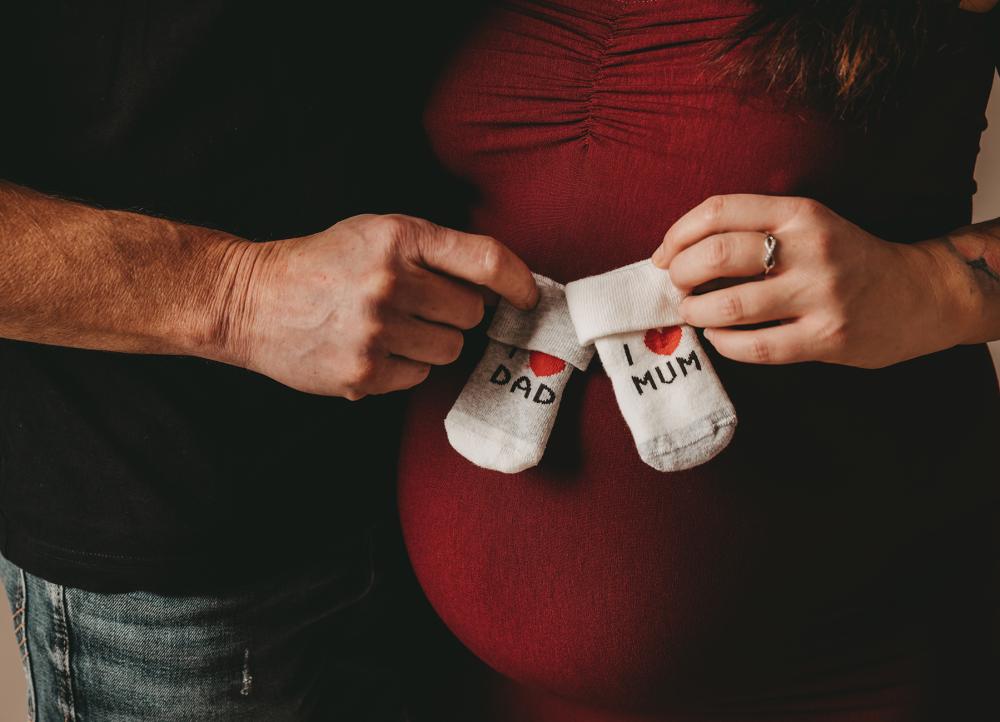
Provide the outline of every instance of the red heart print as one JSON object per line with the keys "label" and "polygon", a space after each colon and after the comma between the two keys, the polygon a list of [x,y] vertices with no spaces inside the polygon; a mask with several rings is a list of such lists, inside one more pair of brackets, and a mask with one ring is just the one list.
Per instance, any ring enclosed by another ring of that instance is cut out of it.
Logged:
{"label": "red heart print", "polygon": [[644,340],[645,345],[653,352],[660,355],[669,355],[673,353],[679,345],[682,335],[682,328],[679,326],[668,327],[648,330],[645,335]]}
{"label": "red heart print", "polygon": [[536,376],[541,377],[554,375],[559,373],[565,368],[566,364],[564,361],[556,357],[537,351],[530,351],[529,365]]}

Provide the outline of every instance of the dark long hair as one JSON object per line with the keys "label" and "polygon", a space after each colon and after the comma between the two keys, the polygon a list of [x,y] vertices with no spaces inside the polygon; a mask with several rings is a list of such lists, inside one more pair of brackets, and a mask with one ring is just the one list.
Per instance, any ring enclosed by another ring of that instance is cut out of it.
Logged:
{"label": "dark long hair", "polygon": [[[720,59],[729,60],[729,69],[742,76],[753,76],[773,90],[780,89],[797,99],[828,106],[843,116],[865,115],[874,107],[892,97],[894,90],[904,84],[922,56],[938,43],[938,31],[958,10],[959,0],[755,0],[756,9],[740,26],[735,36],[720,52]],[[740,53],[737,62],[730,51],[750,40],[754,42],[753,53]]]}

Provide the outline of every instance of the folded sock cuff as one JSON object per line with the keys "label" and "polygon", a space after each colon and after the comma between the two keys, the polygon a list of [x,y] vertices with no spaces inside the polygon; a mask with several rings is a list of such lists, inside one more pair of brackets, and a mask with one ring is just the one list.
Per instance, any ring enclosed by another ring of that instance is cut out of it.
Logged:
{"label": "folded sock cuff", "polygon": [[678,307],[683,296],[671,282],[668,272],[654,266],[650,260],[644,260],[602,274],[581,279],[565,285],[565,295],[579,344],[588,345],[598,338],[609,335],[683,324]]}
{"label": "folded sock cuff", "polygon": [[534,274],[540,295],[537,306],[529,311],[522,311],[501,299],[486,336],[502,343],[522,349],[538,351],[560,358],[580,370],[586,369],[594,353],[594,347],[589,344],[582,345],[578,342],[566,300],[564,286],[544,276]]}

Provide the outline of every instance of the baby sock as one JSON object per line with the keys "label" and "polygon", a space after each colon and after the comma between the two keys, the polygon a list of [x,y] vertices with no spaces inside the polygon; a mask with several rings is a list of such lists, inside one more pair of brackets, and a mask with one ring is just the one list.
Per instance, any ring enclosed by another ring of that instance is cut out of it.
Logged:
{"label": "baby sock", "polygon": [[534,274],[541,296],[534,310],[524,312],[501,300],[487,334],[490,339],[485,353],[444,421],[449,441],[458,452],[478,466],[506,473],[516,473],[537,464],[541,458],[557,414],[563,390],[574,368],[585,370],[594,354],[593,346],[580,347],[567,308],[563,286],[547,278]]}
{"label": "baby sock", "polygon": [[678,311],[681,294],[672,284],[666,271],[657,268],[649,261],[643,261],[602,274],[572,282],[564,290],[580,344],[594,344],[612,383],[618,403],[644,462],[663,472],[690,468],[711,459],[729,443],[737,422],[735,411],[692,327],[683,324]]}

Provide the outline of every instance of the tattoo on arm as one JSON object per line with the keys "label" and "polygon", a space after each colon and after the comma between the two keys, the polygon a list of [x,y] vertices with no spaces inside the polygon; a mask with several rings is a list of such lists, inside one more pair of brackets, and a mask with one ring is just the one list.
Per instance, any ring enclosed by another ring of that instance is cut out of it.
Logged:
{"label": "tattoo on arm", "polygon": [[989,290],[996,290],[1000,280],[1000,224],[988,223],[979,225],[977,232],[971,233],[955,233],[945,238],[952,250],[966,265],[979,284],[985,284]]}
{"label": "tattoo on arm", "polygon": [[1000,339],[1000,219],[956,229],[942,238],[945,255],[940,256],[941,287],[947,289],[945,294],[937,296],[937,301],[941,304],[953,327],[957,329],[962,344],[976,344]]}
{"label": "tattoo on arm", "polygon": [[928,242],[924,247],[936,261],[926,267],[928,290],[940,316],[953,331],[960,344],[977,344],[1000,339],[1000,218],[991,221],[963,227]]}

